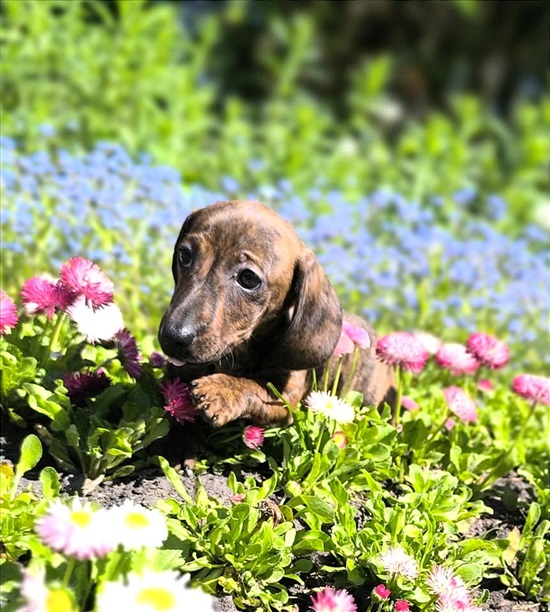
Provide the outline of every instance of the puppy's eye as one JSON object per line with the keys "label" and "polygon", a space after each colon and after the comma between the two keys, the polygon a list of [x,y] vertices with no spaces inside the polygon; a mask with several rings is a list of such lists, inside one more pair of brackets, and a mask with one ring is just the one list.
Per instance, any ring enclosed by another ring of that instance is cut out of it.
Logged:
{"label": "puppy's eye", "polygon": [[238,274],[237,281],[241,287],[247,290],[257,290],[260,286],[262,282],[260,278],[256,273],[249,269],[245,269]]}
{"label": "puppy's eye", "polygon": [[191,266],[193,262],[193,253],[191,248],[186,246],[181,246],[178,251],[178,260],[180,267],[187,268]]}

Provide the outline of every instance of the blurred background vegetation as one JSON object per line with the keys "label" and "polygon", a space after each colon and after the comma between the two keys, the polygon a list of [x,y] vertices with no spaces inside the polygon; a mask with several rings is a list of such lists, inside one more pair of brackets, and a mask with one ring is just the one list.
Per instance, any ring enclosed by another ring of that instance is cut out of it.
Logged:
{"label": "blurred background vegetation", "polygon": [[221,0],[168,2],[136,0],[2,0],[2,134],[16,138],[27,151],[49,148],[91,149],[98,140],[113,140],[134,154],[145,152],[179,170],[184,180],[219,189],[223,176],[238,181],[243,193],[288,179],[299,192],[321,183],[354,193],[389,187],[413,199],[471,189],[484,193],[497,192],[509,203],[509,213],[501,224],[510,232],[525,220],[545,222],[547,206],[550,110],[546,96],[550,6],[547,2],[401,1],[392,0],[286,1]]}

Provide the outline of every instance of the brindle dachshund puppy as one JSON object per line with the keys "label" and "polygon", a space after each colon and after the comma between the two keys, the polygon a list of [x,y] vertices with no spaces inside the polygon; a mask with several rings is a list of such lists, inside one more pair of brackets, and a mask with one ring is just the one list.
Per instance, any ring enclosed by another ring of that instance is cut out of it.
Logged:
{"label": "brindle dachshund puppy", "polygon": [[[176,244],[173,259],[173,273],[176,285],[171,303],[160,324],[159,339],[162,348],[172,363],[168,376],[177,376],[190,384],[195,406],[213,426],[220,426],[240,417],[259,424],[286,424],[291,420],[288,411],[266,386],[270,381],[291,405],[296,405],[310,390],[312,368],[321,369],[331,356],[341,334],[343,313],[337,297],[317,259],[301,242],[291,225],[262,203],[253,201],[220,202],[191,214],[184,223]],[[363,352],[351,387],[364,393],[365,403],[376,404],[390,400],[393,392],[393,377],[390,369],[375,357],[376,337],[371,327],[358,317],[345,313],[346,320],[367,330],[371,339],[371,347]],[[342,379],[350,369],[351,356],[347,356]]]}

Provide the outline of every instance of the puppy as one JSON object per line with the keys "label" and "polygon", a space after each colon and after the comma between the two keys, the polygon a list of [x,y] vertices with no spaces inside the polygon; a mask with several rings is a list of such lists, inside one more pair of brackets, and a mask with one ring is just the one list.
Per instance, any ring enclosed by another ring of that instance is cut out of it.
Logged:
{"label": "puppy", "polygon": [[[195,406],[212,425],[220,426],[241,417],[262,425],[288,424],[291,420],[287,408],[267,388],[269,381],[282,394],[290,405],[296,405],[310,390],[312,368],[320,372],[331,357],[342,332],[343,315],[350,322],[367,330],[371,340],[370,348],[363,351],[351,387],[362,392],[368,405],[391,400],[393,392],[392,371],[375,357],[376,335],[364,319],[343,313],[337,297],[325,273],[312,252],[303,245],[291,225],[262,203],[254,201],[225,201],[194,212],[184,222],[175,246],[172,269],[176,287],[171,302],[162,319],[159,330],[160,345],[171,362],[168,375],[179,377],[190,385]],[[347,355],[344,364],[343,381],[351,369],[351,356]]]}

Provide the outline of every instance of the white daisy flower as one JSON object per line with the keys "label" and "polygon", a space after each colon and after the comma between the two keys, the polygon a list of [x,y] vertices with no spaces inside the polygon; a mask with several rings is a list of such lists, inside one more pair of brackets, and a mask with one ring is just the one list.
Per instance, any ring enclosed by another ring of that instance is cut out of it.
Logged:
{"label": "white daisy flower", "polygon": [[79,559],[89,559],[103,556],[112,550],[117,545],[108,539],[106,528],[106,509],[96,509],[88,502],[83,502],[76,496],[69,505],[58,499],[50,503],[45,515],[38,519],[35,526],[36,531],[44,543],[54,550]]}
{"label": "white daisy flower", "polygon": [[406,553],[402,547],[398,546],[392,546],[380,555],[380,562],[386,571],[387,572],[392,575],[399,575],[414,580],[418,575],[419,570],[416,560],[410,555]]}
{"label": "white daisy flower", "polygon": [[180,612],[186,610],[197,612],[214,612],[214,598],[199,589],[188,587],[188,576],[182,576],[173,571],[155,572],[149,570],[139,574],[129,574],[126,584],[122,581],[114,582],[105,582],[98,594],[96,612],[111,612],[120,608],[127,612]]}
{"label": "white daisy flower", "polygon": [[75,322],[79,332],[86,337],[87,342],[93,343],[112,340],[117,332],[121,331],[124,327],[124,323],[122,314],[119,308],[113,303],[95,309],[87,304],[84,297],[80,297],[67,309],[67,313],[71,319]]}
{"label": "white daisy flower", "polygon": [[24,600],[24,606],[20,608],[20,612],[76,612],[76,608],[73,603],[70,593],[65,589],[47,585],[45,575],[45,567],[34,567],[23,570],[23,576],[21,588],[21,593]]}
{"label": "white daisy flower", "polygon": [[159,547],[168,535],[168,531],[164,515],[157,509],[148,509],[127,499],[120,507],[111,507],[108,511],[111,532],[118,543],[122,545],[124,549],[129,550],[138,549],[142,547]]}
{"label": "white daisy flower", "polygon": [[311,410],[315,412],[323,415],[340,423],[348,423],[353,421],[355,417],[355,412],[353,407],[341,398],[324,391],[312,391],[305,401],[306,406]]}

